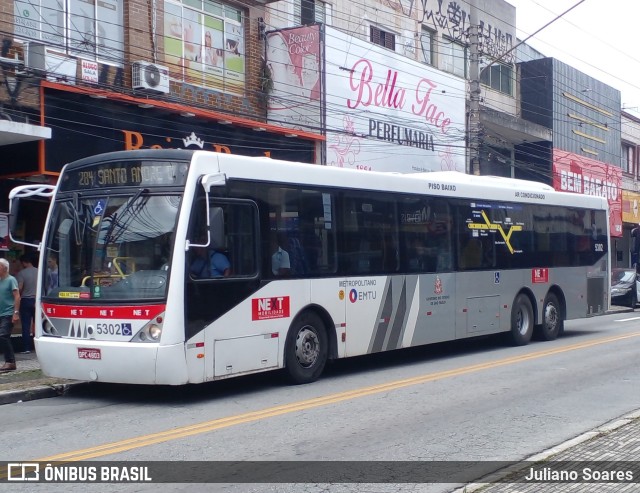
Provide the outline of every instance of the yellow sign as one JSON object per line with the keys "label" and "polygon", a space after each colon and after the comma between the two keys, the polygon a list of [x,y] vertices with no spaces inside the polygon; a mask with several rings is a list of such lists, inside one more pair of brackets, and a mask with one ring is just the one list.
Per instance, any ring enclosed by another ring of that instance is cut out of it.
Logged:
{"label": "yellow sign", "polygon": [[58,297],[63,298],[80,298],[80,293],[78,292],[60,292],[58,295]]}
{"label": "yellow sign", "polygon": [[483,229],[495,230],[499,232],[503,238],[509,250],[513,255],[514,249],[510,243],[510,239],[512,232],[517,231],[522,231],[522,226],[518,225],[511,225],[507,234],[505,232],[501,224],[491,223],[485,212],[481,211],[482,216],[485,222],[483,223],[472,223],[468,224],[469,229],[476,229],[485,230]]}
{"label": "yellow sign", "polygon": [[622,222],[627,223],[640,224],[640,194],[638,193],[622,190]]}

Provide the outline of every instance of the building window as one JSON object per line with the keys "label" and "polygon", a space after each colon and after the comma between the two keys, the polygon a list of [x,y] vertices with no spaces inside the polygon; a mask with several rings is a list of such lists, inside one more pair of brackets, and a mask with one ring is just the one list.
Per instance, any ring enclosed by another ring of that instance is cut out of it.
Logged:
{"label": "building window", "polygon": [[422,57],[421,61],[426,64],[430,65],[434,65],[434,32],[424,27],[423,26],[420,37],[420,41]]}
{"label": "building window", "polygon": [[82,56],[83,58],[121,63],[124,59],[123,0],[102,0],[98,2],[83,0],[35,0],[27,2],[15,0],[14,5],[14,34],[17,38],[38,41],[71,55]]}
{"label": "building window", "polygon": [[317,23],[323,23],[328,24],[327,16],[327,11],[331,7],[320,0],[294,0],[293,7],[294,5],[294,25],[307,25]]}
{"label": "building window", "polygon": [[484,85],[504,94],[512,95],[513,81],[513,68],[510,66],[498,63],[494,63],[494,64],[481,70],[480,82]]}
{"label": "building window", "polygon": [[635,146],[624,143],[622,145],[621,159],[621,163],[622,171],[626,173],[633,174],[636,172],[635,164]]}
{"label": "building window", "polygon": [[465,77],[467,72],[467,49],[464,45],[451,40],[445,39],[442,45],[441,54],[442,52],[442,69],[445,71],[461,77]]}
{"label": "building window", "polygon": [[224,4],[208,0],[185,0],[181,3],[165,1],[164,20],[164,62],[169,68],[170,76],[174,79],[227,92],[243,93],[245,84],[244,15],[240,9]]}
{"label": "building window", "polygon": [[385,31],[374,26],[370,26],[370,41],[375,44],[382,46],[391,50],[395,52],[395,34]]}

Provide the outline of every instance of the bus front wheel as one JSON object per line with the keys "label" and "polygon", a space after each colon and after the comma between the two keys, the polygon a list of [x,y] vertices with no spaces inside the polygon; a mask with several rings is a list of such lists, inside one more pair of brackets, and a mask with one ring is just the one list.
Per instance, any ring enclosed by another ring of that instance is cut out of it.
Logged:
{"label": "bus front wheel", "polygon": [[309,383],[318,379],[324,369],[328,356],[328,339],[325,327],[320,317],[312,312],[303,312],[293,323],[288,334],[285,349],[285,367],[289,378],[293,383],[300,384]]}
{"label": "bus front wheel", "polygon": [[511,343],[516,346],[520,346],[528,344],[532,337],[534,326],[534,322],[533,311],[530,299],[525,294],[519,294],[515,299],[513,304],[511,316],[511,329],[509,333],[509,338]]}
{"label": "bus front wheel", "polygon": [[564,326],[564,322],[562,318],[562,311],[557,296],[550,292],[545,299],[543,305],[542,324],[537,328],[536,333],[537,338],[544,341],[549,341],[554,340],[563,332]]}

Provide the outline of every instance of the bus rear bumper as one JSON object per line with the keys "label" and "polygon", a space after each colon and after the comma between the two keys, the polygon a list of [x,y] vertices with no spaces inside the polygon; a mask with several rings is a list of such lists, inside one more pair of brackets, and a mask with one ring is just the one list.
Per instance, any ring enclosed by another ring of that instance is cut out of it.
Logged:
{"label": "bus rear bumper", "polygon": [[164,346],[156,344],[141,344],[126,342],[101,341],[99,345],[94,344],[89,340],[76,340],[48,337],[38,337],[35,341],[37,356],[43,372],[49,376],[77,380],[103,382],[108,383],[178,385],[188,383],[188,377],[183,344]]}

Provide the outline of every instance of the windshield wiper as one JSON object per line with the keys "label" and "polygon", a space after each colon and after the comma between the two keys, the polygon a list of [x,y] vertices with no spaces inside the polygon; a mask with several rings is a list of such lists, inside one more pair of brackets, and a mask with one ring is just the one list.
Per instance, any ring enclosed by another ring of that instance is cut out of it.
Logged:
{"label": "windshield wiper", "polygon": [[140,197],[143,193],[147,192],[150,190],[143,188],[139,188],[136,192],[127,202],[122,212],[121,211],[121,215],[125,215],[130,209],[133,205]]}
{"label": "windshield wiper", "polygon": [[[111,242],[115,242],[122,233],[127,227],[127,223],[133,219],[137,213],[137,210],[130,214],[129,213],[142,194],[149,191],[148,189],[140,188],[136,192],[120,209],[112,214],[110,218],[111,222],[104,241]],[[117,225],[120,229],[120,233],[116,236],[112,237],[113,232]],[[143,201],[141,208],[144,203]]]}

